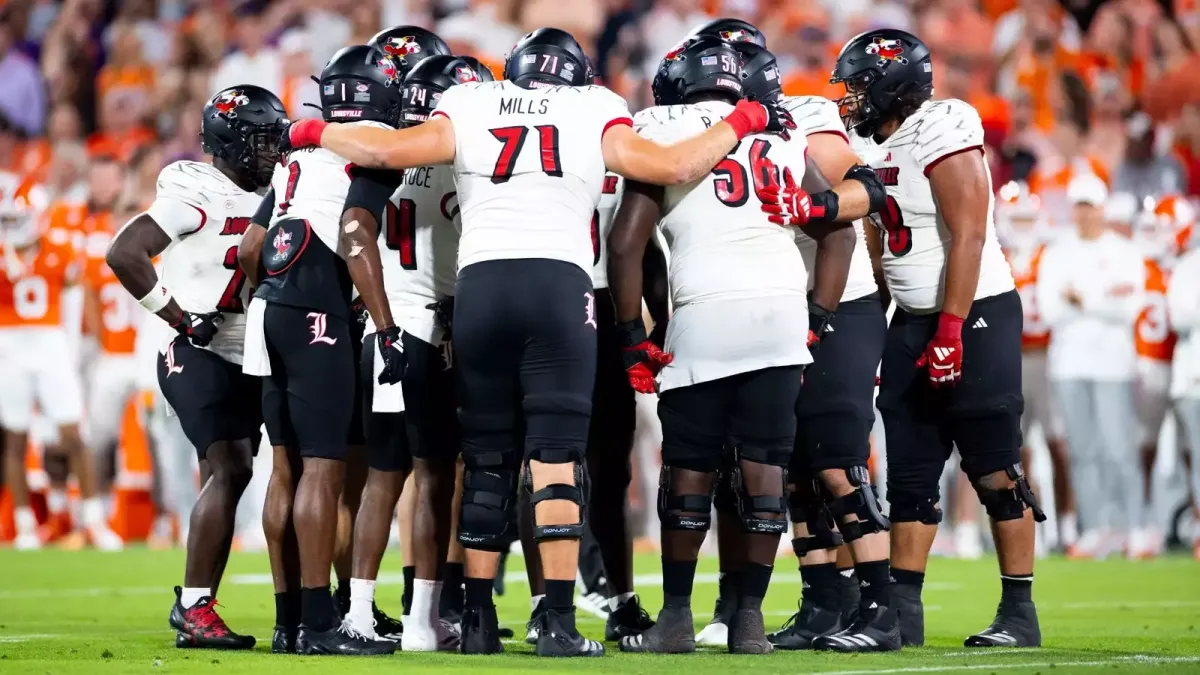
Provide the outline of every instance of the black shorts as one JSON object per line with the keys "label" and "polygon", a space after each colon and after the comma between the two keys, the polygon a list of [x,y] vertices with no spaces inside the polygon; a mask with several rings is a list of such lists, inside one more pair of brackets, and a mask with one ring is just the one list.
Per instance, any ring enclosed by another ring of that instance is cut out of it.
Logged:
{"label": "black shorts", "polygon": [[963,377],[953,387],[933,388],[929,382],[927,369],[915,365],[937,328],[938,314],[915,315],[898,308],[889,327],[881,369],[881,386],[877,402],[885,427],[887,452],[889,501],[895,506],[898,498],[914,500],[937,499],[940,474],[955,445],[961,454],[963,470],[973,477],[999,471],[1019,462],[1022,442],[1020,419],[1023,409],[1021,378],[1022,306],[1016,290],[975,301],[962,327]]}
{"label": "black shorts", "polygon": [[372,338],[364,343],[361,373],[364,384],[362,405],[366,415],[366,441],[370,468],[386,471],[409,471],[412,466],[412,458],[431,460],[442,458],[452,461],[458,456],[461,446],[457,413],[457,385],[453,368],[453,351],[450,341],[436,347],[405,332],[403,340],[407,366],[402,383],[405,405],[404,413],[371,413],[374,388],[372,368],[377,346]]}
{"label": "black shorts", "polygon": [[271,445],[298,448],[301,456],[344,460],[356,401],[354,348],[348,321],[330,315],[296,307],[268,303],[265,310],[264,330],[272,374],[264,379],[262,390],[263,415]]}
{"label": "black shorts", "polygon": [[628,381],[622,356],[623,342],[616,328],[615,310],[608,288],[595,289],[597,330],[597,359],[592,411],[587,446],[589,468],[594,478],[623,468],[624,480],[628,481],[630,456],[636,424],[636,405],[634,392]]}
{"label": "black shorts", "polygon": [[456,359],[464,460],[470,467],[478,457],[500,455],[506,465],[515,466],[522,456],[516,452],[522,417],[524,422],[524,455],[547,462],[582,461],[587,443],[597,360],[597,323],[590,274],[572,263],[543,259],[507,259],[474,263],[460,270],[456,287],[454,317],[454,355]]}
{"label": "black shorts", "polygon": [[796,407],[797,424],[796,447],[789,473],[793,479],[805,479],[815,472],[827,469],[865,466],[870,456],[869,436],[875,420],[874,405],[876,373],[882,356],[887,330],[886,315],[876,293],[867,297],[841,303],[814,355],[814,362],[804,370],[804,381]]}
{"label": "black shorts", "polygon": [[[257,438],[262,421],[262,403],[260,378],[244,374],[240,366],[224,359],[210,351],[196,347],[181,335],[170,344],[166,353],[157,358],[158,382],[163,395],[176,413],[184,433],[196,449],[199,460],[204,460],[209,447],[218,442]],[[257,442],[252,450],[257,453]]]}
{"label": "black shorts", "polygon": [[731,456],[728,450],[739,448],[767,458],[766,463],[782,467],[788,465],[792,454],[796,431],[795,403],[801,387],[802,365],[762,369],[666,391],[659,395],[658,413],[662,426],[662,459],[664,465],[702,472],[717,472]]}

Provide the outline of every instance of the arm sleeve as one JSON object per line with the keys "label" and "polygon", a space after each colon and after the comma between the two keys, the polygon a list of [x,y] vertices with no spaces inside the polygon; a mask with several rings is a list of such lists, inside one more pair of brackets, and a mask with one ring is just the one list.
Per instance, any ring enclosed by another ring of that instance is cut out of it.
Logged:
{"label": "arm sleeve", "polygon": [[1166,297],[1168,314],[1171,325],[1179,332],[1188,332],[1200,330],[1200,252],[1193,252],[1181,259],[1173,272]]}
{"label": "arm sleeve", "polygon": [[1086,314],[1097,317],[1114,324],[1133,326],[1137,317],[1145,305],[1145,266],[1142,258],[1133,251],[1129,251],[1127,256],[1123,257],[1124,264],[1114,270],[1111,278],[1091,283],[1077,289],[1081,298],[1081,311]]}
{"label": "arm sleeve", "polygon": [[146,212],[163,231],[174,241],[200,231],[208,221],[208,199],[195,188],[199,175],[189,170],[184,163],[176,163],[164,168],[158,179],[155,200]]}
{"label": "arm sleeve", "polygon": [[982,122],[976,110],[964,102],[954,99],[931,103],[916,127],[912,150],[913,157],[927,177],[940,161],[959,153],[982,149],[984,141]]}
{"label": "arm sleeve", "polygon": [[827,133],[838,135],[848,141],[849,137],[843,124],[836,104],[825,98],[817,96],[802,96],[785,99],[783,107],[791,113],[797,126],[798,135],[808,136],[816,134]]}
{"label": "arm sleeve", "polygon": [[1064,277],[1062,269],[1063,257],[1055,246],[1047,250],[1040,264],[1040,274],[1035,289],[1035,298],[1039,314],[1046,325],[1053,328],[1071,317],[1073,309],[1066,302],[1063,296],[1065,290]]}
{"label": "arm sleeve", "polygon": [[267,229],[271,222],[272,216],[275,206],[275,194],[273,186],[264,195],[254,215],[250,221]]}
{"label": "arm sleeve", "polygon": [[403,177],[403,172],[383,169],[365,169],[355,166],[350,172],[352,180],[344,203],[343,212],[351,208],[364,208],[375,216],[377,222],[381,223],[384,209],[388,200],[400,184]]}

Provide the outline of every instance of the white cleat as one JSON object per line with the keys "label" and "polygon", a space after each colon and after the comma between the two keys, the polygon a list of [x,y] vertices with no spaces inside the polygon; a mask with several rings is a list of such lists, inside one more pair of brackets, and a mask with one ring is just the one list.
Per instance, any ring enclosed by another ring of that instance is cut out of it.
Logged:
{"label": "white cleat", "polygon": [[408,620],[404,621],[405,629],[400,639],[400,650],[406,652],[434,652],[457,651],[461,636],[455,631],[450,623],[439,619],[433,627],[417,625],[414,621]]}
{"label": "white cleat", "polygon": [[14,540],[13,545],[14,549],[20,551],[27,551],[40,550],[42,547],[42,540],[34,533],[18,534]]}
{"label": "white cleat", "polygon": [[715,619],[702,629],[695,637],[696,646],[713,647],[727,647],[728,643],[728,629],[725,623]]}
{"label": "white cleat", "polygon": [[98,550],[106,552],[118,552],[123,550],[124,544],[122,538],[118,535],[105,524],[88,526],[86,532],[91,543]]}
{"label": "white cleat", "polygon": [[609,614],[608,601],[600,592],[591,592],[590,593],[577,595],[575,602],[576,608],[601,619],[607,619]]}

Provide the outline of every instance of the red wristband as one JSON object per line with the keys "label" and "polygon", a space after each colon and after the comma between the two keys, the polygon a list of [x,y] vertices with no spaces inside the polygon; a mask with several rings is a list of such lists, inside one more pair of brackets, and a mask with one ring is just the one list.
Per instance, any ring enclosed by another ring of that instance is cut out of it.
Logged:
{"label": "red wristband", "polygon": [[935,336],[939,337],[944,337],[960,339],[964,319],[946,312],[940,312],[938,325]]}
{"label": "red wristband", "polygon": [[289,137],[293,148],[319,146],[323,130],[328,124],[322,120],[310,119],[305,119],[294,123],[289,131]]}
{"label": "red wristband", "polygon": [[748,117],[743,111],[735,109],[723,120],[732,127],[735,132],[737,138],[740,140],[746,136],[750,131],[752,124]]}

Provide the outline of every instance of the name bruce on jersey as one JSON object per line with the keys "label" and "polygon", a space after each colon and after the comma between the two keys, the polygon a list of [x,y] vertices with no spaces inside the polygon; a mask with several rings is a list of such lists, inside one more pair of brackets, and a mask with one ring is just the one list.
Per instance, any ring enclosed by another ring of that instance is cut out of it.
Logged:
{"label": "name bruce on jersey", "polygon": [[549,99],[542,99],[539,101],[534,101],[517,98],[501,98],[499,113],[503,115],[506,114],[548,114]]}
{"label": "name bruce on jersey", "polygon": [[403,184],[413,186],[417,186],[425,188],[430,188],[430,180],[432,173],[431,167],[426,166],[405,170],[403,178]]}

